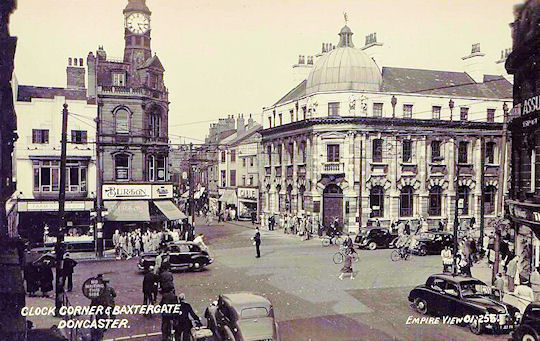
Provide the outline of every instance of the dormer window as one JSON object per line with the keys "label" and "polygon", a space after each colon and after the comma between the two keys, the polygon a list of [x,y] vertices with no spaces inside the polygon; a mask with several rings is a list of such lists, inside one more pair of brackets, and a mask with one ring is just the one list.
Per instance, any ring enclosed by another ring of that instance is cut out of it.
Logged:
{"label": "dormer window", "polygon": [[150,88],[154,89],[158,89],[159,79],[158,75],[154,73],[150,73],[149,76],[150,83],[149,84]]}
{"label": "dormer window", "polygon": [[121,71],[122,72],[113,72],[112,77],[114,86],[125,86],[126,84],[126,77],[125,72]]}

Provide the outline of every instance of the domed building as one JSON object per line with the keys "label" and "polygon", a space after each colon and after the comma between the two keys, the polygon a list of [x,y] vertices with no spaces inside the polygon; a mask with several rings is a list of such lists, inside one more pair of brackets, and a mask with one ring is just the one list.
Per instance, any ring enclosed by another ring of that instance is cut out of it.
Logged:
{"label": "domed building", "polygon": [[[317,59],[300,57],[295,67],[310,71],[307,77],[275,103],[263,109],[261,200],[265,218],[272,214],[309,215],[326,227],[336,220],[341,229],[352,232],[374,225],[389,227],[394,221],[407,221],[425,228],[442,225],[449,229],[453,226],[455,203],[459,203],[459,223],[482,224],[482,218],[493,219],[502,212],[502,194],[506,191],[507,165],[507,149],[503,140],[504,102],[512,102],[512,85],[503,75],[485,75],[480,66],[485,54],[481,53],[479,44],[474,44],[471,53],[463,58],[465,72],[440,71],[379,66],[372,51],[381,45],[374,34],[366,36],[366,45],[358,49],[353,43],[353,32],[346,24],[340,31],[338,45],[325,44]],[[483,214],[480,206],[484,197]]]}

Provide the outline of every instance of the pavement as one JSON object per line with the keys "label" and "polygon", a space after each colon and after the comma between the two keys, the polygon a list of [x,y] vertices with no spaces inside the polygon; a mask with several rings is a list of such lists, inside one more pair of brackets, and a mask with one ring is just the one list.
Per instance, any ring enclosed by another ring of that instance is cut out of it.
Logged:
{"label": "pavement", "polygon": [[[257,259],[250,239],[253,235],[251,222],[225,222],[210,226],[196,226],[196,233],[204,233],[206,242],[215,257],[215,262],[204,271],[174,273],[176,292],[183,292],[199,316],[203,316],[204,309],[222,293],[248,291],[260,294],[268,298],[273,304],[282,340],[324,340],[334,341],[352,340],[507,340],[508,336],[487,335],[475,336],[465,328],[445,325],[409,325],[405,323],[410,316],[420,316],[409,307],[407,295],[413,287],[424,282],[429,275],[442,271],[440,256],[413,257],[408,261],[391,262],[389,250],[359,251],[360,259],[354,266],[359,275],[354,279],[338,280],[340,266],[332,263],[332,255],[338,251],[336,247],[323,247],[318,237],[304,242],[297,235],[283,234],[283,230],[261,231],[261,258]],[[88,305],[89,301],[82,294],[80,290],[83,280],[103,272],[117,292],[116,304],[142,304],[142,276],[136,268],[137,257],[129,260],[102,262],[84,261],[77,266],[74,278],[74,291],[68,295],[72,304]],[[158,340],[161,326],[159,316],[148,318],[137,315],[118,315],[129,319],[129,328],[109,330],[104,337],[109,340],[135,339]],[[486,265],[472,267],[473,275],[489,283],[491,270]],[[37,306],[53,303],[52,299],[29,298],[26,305]],[[28,318],[43,327],[52,322],[35,318]]]}

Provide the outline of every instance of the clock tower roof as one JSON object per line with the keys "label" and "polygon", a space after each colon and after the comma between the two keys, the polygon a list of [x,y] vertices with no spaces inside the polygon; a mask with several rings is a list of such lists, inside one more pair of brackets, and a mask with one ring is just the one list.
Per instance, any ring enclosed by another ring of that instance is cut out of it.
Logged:
{"label": "clock tower roof", "polygon": [[131,12],[141,12],[145,13],[149,15],[152,13],[146,5],[146,0],[129,0],[127,5],[125,9],[123,11],[124,14]]}

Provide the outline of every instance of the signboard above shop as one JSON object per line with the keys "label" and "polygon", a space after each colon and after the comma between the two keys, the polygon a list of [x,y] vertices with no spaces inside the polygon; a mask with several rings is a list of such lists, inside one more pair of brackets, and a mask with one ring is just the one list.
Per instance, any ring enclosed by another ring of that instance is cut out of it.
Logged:
{"label": "signboard above shop", "polygon": [[253,199],[257,199],[258,197],[258,189],[256,188],[240,188],[242,187],[238,188],[238,197],[240,198]]}
{"label": "signboard above shop", "polygon": [[103,184],[103,200],[139,200],[144,199],[148,200],[155,199],[169,199],[173,197],[173,184]]}

